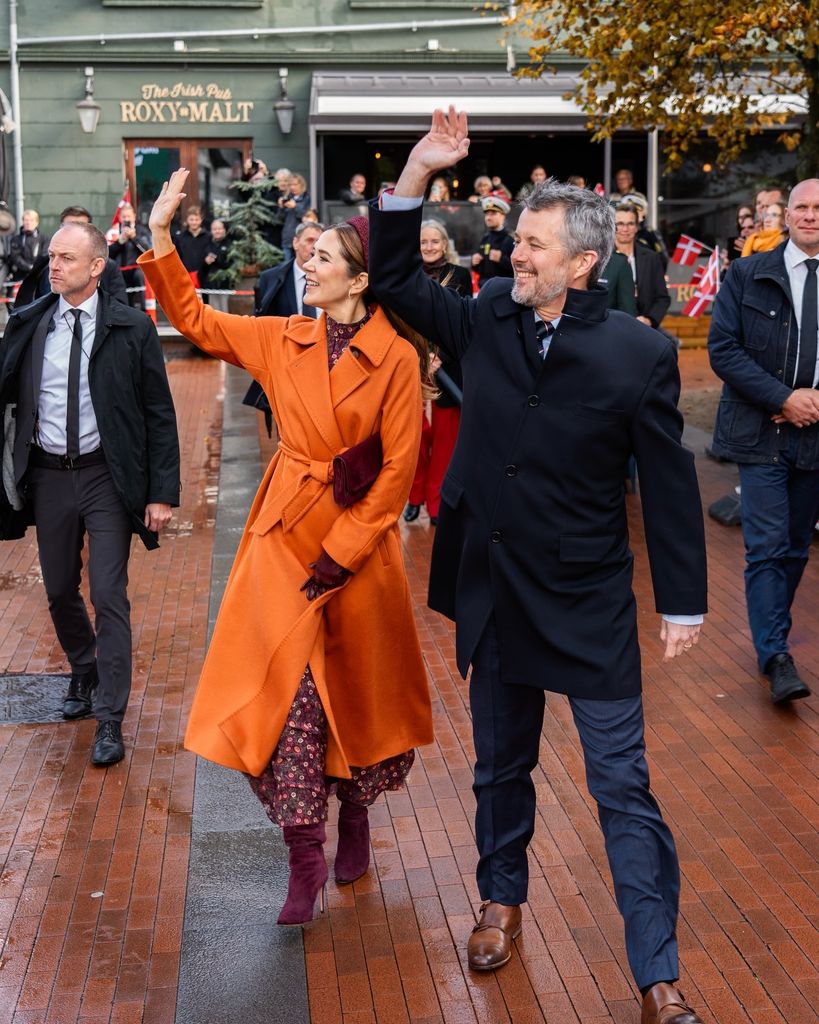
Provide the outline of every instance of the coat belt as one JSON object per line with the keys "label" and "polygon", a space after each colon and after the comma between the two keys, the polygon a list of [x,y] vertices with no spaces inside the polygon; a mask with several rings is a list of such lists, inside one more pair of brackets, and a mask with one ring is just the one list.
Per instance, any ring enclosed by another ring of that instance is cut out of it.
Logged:
{"label": "coat belt", "polygon": [[299,452],[280,439],[278,443],[278,449],[287,457],[305,466],[310,477],[323,484],[330,484],[333,480],[333,461],[321,461],[315,460],[304,454]]}

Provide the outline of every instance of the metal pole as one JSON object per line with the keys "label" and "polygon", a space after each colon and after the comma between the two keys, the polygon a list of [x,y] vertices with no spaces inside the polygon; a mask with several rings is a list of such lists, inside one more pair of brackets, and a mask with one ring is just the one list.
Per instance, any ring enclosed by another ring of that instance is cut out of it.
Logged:
{"label": "metal pole", "polygon": [[607,136],[604,140],[604,163],[603,178],[604,196],[608,197],[611,188],[612,176],[612,138]]}
{"label": "metal pole", "polygon": [[22,155],[22,118],[20,96],[17,20],[17,0],[9,0],[9,37],[10,73],[12,115],[16,125],[13,135],[15,210],[15,215],[18,227],[22,225],[24,202],[23,160]]}
{"label": "metal pole", "polygon": [[647,220],[649,226],[656,231],[658,227],[659,164],[659,133],[657,129],[649,131],[648,138],[647,183],[647,197],[648,201]]}

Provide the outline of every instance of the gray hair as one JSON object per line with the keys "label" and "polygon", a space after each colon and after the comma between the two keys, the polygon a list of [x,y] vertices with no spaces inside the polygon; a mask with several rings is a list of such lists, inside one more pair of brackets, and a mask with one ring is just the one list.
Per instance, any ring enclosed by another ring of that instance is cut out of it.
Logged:
{"label": "gray hair", "polygon": [[108,244],[105,236],[98,227],[90,223],[76,222],[71,221],[60,227],[59,231],[78,231],[86,236],[89,253],[92,259],[101,259],[107,262],[109,253]]}
{"label": "gray hair", "polygon": [[597,252],[598,260],[589,273],[588,285],[591,289],[596,284],[602,270],[609,260],[614,247],[614,215],[606,199],[587,189],[559,182],[552,177],[537,186],[523,202],[523,207],[533,212],[559,207],[564,210],[564,221],[560,233],[567,256],[571,258],[585,251]]}
{"label": "gray hair", "polygon": [[455,265],[459,265],[459,259],[457,251],[444,223],[437,219],[433,218],[423,219],[421,226],[421,230],[427,228],[432,229],[437,231],[444,242],[447,261]]}
{"label": "gray hair", "polygon": [[298,225],[295,231],[294,237],[299,238],[307,229],[315,229],[322,233],[326,229],[324,224],[314,221],[301,221]]}

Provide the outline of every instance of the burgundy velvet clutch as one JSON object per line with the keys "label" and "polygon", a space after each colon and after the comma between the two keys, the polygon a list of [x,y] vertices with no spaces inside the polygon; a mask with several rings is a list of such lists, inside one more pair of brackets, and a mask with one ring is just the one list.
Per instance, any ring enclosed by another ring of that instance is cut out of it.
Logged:
{"label": "burgundy velvet clutch", "polygon": [[333,458],[333,489],[334,499],[338,505],[345,508],[349,507],[365,496],[379,474],[383,461],[383,453],[380,434],[375,434]]}

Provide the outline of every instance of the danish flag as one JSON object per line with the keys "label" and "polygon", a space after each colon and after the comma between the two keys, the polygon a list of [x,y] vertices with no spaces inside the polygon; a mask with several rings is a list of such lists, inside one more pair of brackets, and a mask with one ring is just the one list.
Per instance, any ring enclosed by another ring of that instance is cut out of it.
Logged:
{"label": "danish flag", "polygon": [[719,287],[720,269],[720,258],[719,247],[716,246],[704,268],[697,268],[690,283],[696,286],[692,297],[682,310],[682,314],[691,317],[698,317],[704,312],[709,303],[715,299]]}
{"label": "danish flag", "polygon": [[605,196],[605,191],[604,187],[602,183],[598,182],[593,189],[594,193],[601,197]]}
{"label": "danish flag", "polygon": [[702,252],[705,247],[703,243],[684,234],[679,237],[677,245],[672,256],[672,261],[682,266],[694,265],[696,259]]}

